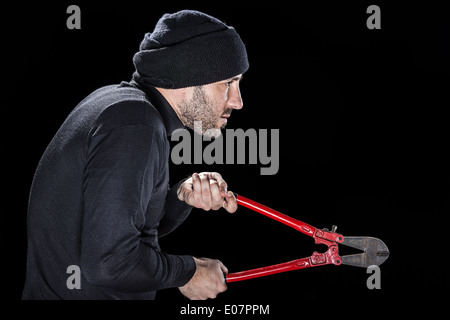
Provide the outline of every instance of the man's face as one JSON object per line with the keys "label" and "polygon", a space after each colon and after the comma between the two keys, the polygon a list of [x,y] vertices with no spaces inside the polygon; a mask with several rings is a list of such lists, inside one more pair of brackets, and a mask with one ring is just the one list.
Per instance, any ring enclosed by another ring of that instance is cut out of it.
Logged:
{"label": "man's face", "polygon": [[[194,130],[196,133],[204,135],[206,133],[210,136],[218,137],[221,133],[221,129],[225,127],[233,109],[241,109],[243,105],[239,87],[239,83],[242,78],[242,74],[238,76],[218,82],[202,86],[190,88],[189,98],[180,102],[177,107],[180,119],[184,125]],[[201,131],[199,126],[194,126],[194,122],[198,122],[201,121]]]}

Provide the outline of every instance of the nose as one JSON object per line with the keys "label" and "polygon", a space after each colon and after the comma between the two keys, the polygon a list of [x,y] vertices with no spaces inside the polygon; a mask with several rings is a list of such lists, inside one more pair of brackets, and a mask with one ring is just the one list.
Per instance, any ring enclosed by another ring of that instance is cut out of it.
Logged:
{"label": "nose", "polygon": [[230,108],[236,109],[238,110],[243,108],[243,102],[240,91],[239,84],[237,81],[233,83],[232,83],[230,87],[228,99],[227,103]]}

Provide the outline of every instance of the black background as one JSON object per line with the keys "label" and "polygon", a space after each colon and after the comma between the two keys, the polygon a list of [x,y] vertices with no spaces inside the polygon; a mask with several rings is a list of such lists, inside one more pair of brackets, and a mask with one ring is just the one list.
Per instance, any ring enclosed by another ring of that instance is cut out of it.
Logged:
{"label": "black background", "polygon": [[[64,119],[80,100],[98,87],[130,79],[134,68],[131,60],[145,32],[150,32],[163,13],[187,9],[201,10],[235,27],[247,46],[250,68],[241,84],[244,108],[233,113],[227,128],[280,129],[280,170],[273,176],[260,176],[260,165],[171,165],[171,182],[175,183],[192,172],[217,171],[223,175],[231,190],[319,228],[338,226],[338,233],[378,237],[388,245],[392,255],[381,268],[381,291],[366,288],[367,270],[346,266],[328,266],[281,274],[228,285],[228,291],[213,302],[195,305],[221,305],[227,303],[270,304],[272,316],[286,312],[295,315],[302,311],[320,306],[319,312],[336,314],[326,306],[335,301],[343,314],[355,306],[363,306],[372,312],[383,311],[386,306],[397,306],[403,310],[439,306],[449,283],[446,267],[448,262],[446,218],[450,208],[449,198],[448,103],[450,63],[450,30],[445,8],[434,5],[404,3],[396,6],[383,2],[349,1],[322,2],[315,4],[242,2],[177,3],[156,1],[93,4],[81,1],[81,30],[68,30],[66,8],[72,3],[61,1],[57,4],[21,3],[3,9],[4,90],[2,156],[5,181],[1,219],[2,255],[2,296],[8,300],[20,300],[24,279],[26,251],[26,215],[28,196],[34,172],[42,154]],[[231,272],[283,262],[310,255],[314,250],[325,251],[308,237],[245,208],[240,208],[237,213],[193,211],[189,219],[176,231],[160,240],[163,251],[176,254],[188,254],[220,259]],[[174,315],[189,302],[175,289],[160,291],[151,307],[170,306],[164,311]],[[368,30],[366,9],[372,3],[381,7],[381,30]]]}

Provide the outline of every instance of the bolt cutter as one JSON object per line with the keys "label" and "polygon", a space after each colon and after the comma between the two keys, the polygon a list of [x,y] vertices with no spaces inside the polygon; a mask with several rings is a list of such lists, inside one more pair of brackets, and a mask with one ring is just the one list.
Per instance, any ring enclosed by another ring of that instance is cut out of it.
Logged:
{"label": "bolt cutter", "polygon": [[[333,226],[331,231],[324,229],[318,229],[308,224],[288,216],[240,195],[235,194],[238,204],[248,208],[295,229],[313,238],[316,244],[325,244],[328,248],[327,252],[321,253],[315,252],[309,257],[299,259],[283,263],[240,272],[232,273],[226,275],[226,282],[233,282],[271,275],[278,273],[331,264],[338,265],[343,264],[367,268],[372,265],[380,266],[389,256],[389,251],[386,245],[379,239],[371,237],[345,237],[335,232],[337,227]],[[338,246],[339,244],[362,250],[364,253],[343,256],[339,256]]]}

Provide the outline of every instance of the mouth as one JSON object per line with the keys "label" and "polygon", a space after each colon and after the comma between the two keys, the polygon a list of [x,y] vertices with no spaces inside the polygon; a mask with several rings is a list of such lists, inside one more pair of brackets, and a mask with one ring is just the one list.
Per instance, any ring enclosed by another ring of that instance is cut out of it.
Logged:
{"label": "mouth", "polygon": [[229,113],[225,113],[221,115],[223,116],[219,117],[225,122],[227,122],[229,117],[230,117],[231,113],[231,112]]}

